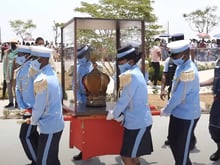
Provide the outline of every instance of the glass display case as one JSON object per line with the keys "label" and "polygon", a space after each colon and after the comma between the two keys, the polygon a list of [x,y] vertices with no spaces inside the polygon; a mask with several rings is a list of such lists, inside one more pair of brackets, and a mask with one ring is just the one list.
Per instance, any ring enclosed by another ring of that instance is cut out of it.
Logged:
{"label": "glass display case", "polygon": [[[145,24],[144,20],[111,19],[76,17],[67,22],[61,29],[61,68],[62,76],[61,81],[64,94],[65,92],[65,69],[66,71],[71,64],[73,68],[72,77],[72,84],[74,99],[74,114],[80,116],[89,115],[106,114],[106,110],[113,108],[118,96],[118,89],[119,83],[118,74],[118,70],[115,58],[117,53],[117,49],[128,44],[136,45],[139,51],[144,52],[145,38]],[[85,67],[80,67],[81,61],[78,56],[80,51],[84,49],[87,50],[87,46],[89,50],[89,54],[86,59],[86,62],[90,61],[92,69],[91,69],[85,74]],[[142,57],[139,64],[144,75],[145,67],[145,56],[143,52]],[[79,95],[84,95],[86,98],[82,102]],[[84,72],[82,77],[82,73]]]}

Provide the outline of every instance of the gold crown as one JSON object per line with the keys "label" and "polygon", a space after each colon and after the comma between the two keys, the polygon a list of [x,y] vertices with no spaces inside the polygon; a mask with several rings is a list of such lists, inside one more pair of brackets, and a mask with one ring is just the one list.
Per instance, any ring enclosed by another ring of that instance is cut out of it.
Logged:
{"label": "gold crown", "polygon": [[96,65],[95,65],[93,70],[89,73],[84,76],[82,80],[84,86],[86,90],[87,100],[87,106],[93,106],[95,107],[106,106],[106,93],[107,87],[110,81],[110,79],[108,75],[104,73],[103,73],[97,69]]}

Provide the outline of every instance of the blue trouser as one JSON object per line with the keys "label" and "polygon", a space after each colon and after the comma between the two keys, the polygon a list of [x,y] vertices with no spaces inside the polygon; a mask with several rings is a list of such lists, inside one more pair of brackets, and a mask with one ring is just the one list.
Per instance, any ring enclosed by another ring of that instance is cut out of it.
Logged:
{"label": "blue trouser", "polygon": [[151,63],[154,70],[154,74],[152,80],[153,78],[153,85],[156,86],[157,84],[158,79],[159,81],[160,67],[160,63],[158,62],[153,62]]}
{"label": "blue trouser", "polygon": [[37,126],[32,126],[34,125],[24,123],[24,124],[21,125],[19,136],[21,142],[24,150],[29,160],[30,160],[34,163],[36,163],[37,159],[37,151],[38,139],[39,135],[37,130]]}
{"label": "blue trouser", "polygon": [[37,165],[60,165],[60,162],[58,158],[59,148],[59,144],[62,133],[62,131],[59,132],[51,134],[43,134],[41,133],[39,137],[38,147],[37,158]]}
{"label": "blue trouser", "polygon": [[174,117],[172,114],[170,117],[169,128],[169,130],[168,139],[170,143],[170,147],[174,158],[175,160],[175,165],[190,165],[192,164],[190,158],[189,159],[190,144],[194,130],[199,119],[186,120]]}
{"label": "blue trouser", "polygon": [[220,143],[220,97],[215,97],[215,98],[212,105],[210,112],[209,125],[209,131],[211,136],[214,141],[218,144]]}

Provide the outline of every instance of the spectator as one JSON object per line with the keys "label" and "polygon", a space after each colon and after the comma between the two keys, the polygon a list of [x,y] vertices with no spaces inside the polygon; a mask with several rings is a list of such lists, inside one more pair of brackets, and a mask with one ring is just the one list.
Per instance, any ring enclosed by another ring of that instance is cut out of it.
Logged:
{"label": "spectator", "polygon": [[200,41],[198,45],[199,53],[199,55],[198,60],[201,61],[206,61],[206,54],[207,56],[206,50],[207,46],[204,39],[203,39],[201,40]]}
{"label": "spectator", "polygon": [[[162,78],[161,90],[160,97],[163,101],[166,95],[167,96],[169,101],[170,95],[170,94],[172,86],[172,82],[173,78],[177,65],[174,64],[172,58],[168,57],[165,61],[165,62]],[[166,93],[165,87],[168,86],[168,89]]]}
{"label": "spectator", "polygon": [[165,39],[161,40],[160,46],[161,52],[161,58],[164,62],[167,58],[168,56],[168,50],[166,46],[167,44],[165,40],[163,40]]}
{"label": "spectator", "polygon": [[38,46],[44,46],[45,45],[44,40],[42,37],[37,37],[35,41],[35,45]]}
{"label": "spectator", "polygon": [[151,64],[154,70],[154,73],[152,78],[153,80],[153,88],[156,89],[157,89],[157,83],[159,79],[160,69],[161,52],[161,51],[160,47],[156,46],[153,46],[153,47],[150,52],[150,54]]}
{"label": "spectator", "polygon": [[15,104],[16,106],[16,100],[14,105],[13,85],[13,79],[15,66],[14,65],[14,58],[16,58],[17,54],[16,47],[17,49],[17,42],[13,41],[9,43],[9,49],[5,50],[5,52],[3,66],[4,80],[6,80],[7,88],[8,95],[9,101],[8,105],[5,106],[5,108],[9,108],[14,106]]}

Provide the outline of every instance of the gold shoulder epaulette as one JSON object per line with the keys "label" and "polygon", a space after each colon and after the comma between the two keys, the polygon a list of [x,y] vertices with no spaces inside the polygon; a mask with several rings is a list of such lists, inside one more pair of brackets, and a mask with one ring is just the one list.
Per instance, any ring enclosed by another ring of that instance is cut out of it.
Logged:
{"label": "gold shoulder epaulette", "polygon": [[47,81],[44,77],[41,77],[41,78],[34,81],[34,92],[36,93],[40,93],[44,90],[47,89],[47,84],[48,86]]}
{"label": "gold shoulder epaulette", "polygon": [[192,71],[189,71],[181,73],[180,77],[180,81],[185,81],[185,82],[194,80],[195,76],[195,75],[194,71],[190,70]]}
{"label": "gold shoulder epaulette", "polygon": [[132,76],[130,72],[124,72],[126,73],[121,73],[123,74],[119,75],[119,80],[120,84],[119,82],[119,88],[122,89],[123,87],[127,85],[131,82]]}

